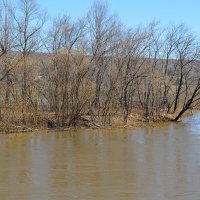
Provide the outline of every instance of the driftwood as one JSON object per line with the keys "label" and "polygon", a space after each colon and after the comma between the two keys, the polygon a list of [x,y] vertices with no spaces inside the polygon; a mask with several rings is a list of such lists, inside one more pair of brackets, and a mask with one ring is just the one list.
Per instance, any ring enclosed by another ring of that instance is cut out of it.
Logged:
{"label": "driftwood", "polygon": [[101,126],[99,125],[95,122],[90,120],[83,117],[77,117],[76,119],[75,117],[73,121],[72,119],[70,125],[67,123],[62,126],[54,120],[48,120],[47,125],[48,128],[51,129],[62,129],[60,130],[66,129],[70,127],[85,127],[98,128]]}

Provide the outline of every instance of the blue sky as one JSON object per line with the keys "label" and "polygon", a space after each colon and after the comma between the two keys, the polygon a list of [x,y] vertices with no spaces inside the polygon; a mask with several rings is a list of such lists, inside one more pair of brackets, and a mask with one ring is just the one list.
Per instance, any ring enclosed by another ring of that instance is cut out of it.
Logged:
{"label": "blue sky", "polygon": [[[200,0],[107,0],[108,6],[111,13],[116,13],[124,24],[128,26],[133,26],[139,24],[146,24],[152,20],[156,20],[160,21],[163,25],[170,23],[185,23],[195,33],[200,35]],[[50,16],[57,16],[62,14],[66,14],[70,16],[74,19],[84,16],[90,8],[94,1],[92,0],[38,0],[37,2],[42,8],[46,9]]]}

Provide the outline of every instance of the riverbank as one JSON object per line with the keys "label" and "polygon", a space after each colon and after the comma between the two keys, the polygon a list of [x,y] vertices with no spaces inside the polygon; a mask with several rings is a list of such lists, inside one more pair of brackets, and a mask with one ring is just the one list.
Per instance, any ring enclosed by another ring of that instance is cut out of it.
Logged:
{"label": "riverbank", "polygon": [[[155,119],[145,119],[140,115],[136,113],[132,113],[128,119],[127,124],[124,124],[123,118],[118,116],[114,117],[113,118],[111,124],[106,126],[102,124],[98,123],[91,123],[85,124],[87,123],[74,127],[34,127],[26,125],[15,125],[1,122],[0,125],[0,134],[13,134],[15,135],[28,133],[33,132],[41,133],[42,132],[50,132],[54,131],[58,132],[69,131],[85,129],[110,129],[121,128],[134,129],[138,129],[148,127],[161,127],[169,125],[172,121],[175,115],[170,114],[166,115],[161,115],[159,118]],[[190,117],[192,116],[194,112],[189,111],[191,112],[187,112],[181,117],[184,118]]]}

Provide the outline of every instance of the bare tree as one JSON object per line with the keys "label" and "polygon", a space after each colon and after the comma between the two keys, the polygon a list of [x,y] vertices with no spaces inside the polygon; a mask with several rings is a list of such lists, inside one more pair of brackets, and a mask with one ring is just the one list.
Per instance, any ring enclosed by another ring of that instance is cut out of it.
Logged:
{"label": "bare tree", "polygon": [[89,53],[93,58],[94,71],[95,79],[96,90],[95,91],[95,98],[91,105],[95,108],[91,111],[95,113],[99,116],[102,105],[101,104],[101,92],[103,92],[103,86],[105,79],[105,74],[109,67],[109,64],[112,58],[111,58],[113,50],[115,49],[118,44],[114,41],[116,37],[118,34],[119,27],[120,25],[118,21],[115,16],[109,16],[108,13],[108,8],[106,4],[102,3],[99,1],[100,2],[95,2],[91,9],[88,13],[87,17],[88,23],[88,33],[89,31],[91,49]]}
{"label": "bare tree", "polygon": [[40,34],[42,29],[45,22],[45,14],[41,12],[36,3],[34,0],[20,0],[17,8],[15,12],[13,10],[12,15],[14,19],[15,26],[16,42],[16,51],[21,53],[22,57],[22,62],[20,63],[22,70],[21,78],[20,83],[21,81],[22,99],[22,109],[23,123],[25,123],[26,122],[25,117],[26,108],[29,101],[30,97],[28,97],[29,91],[27,91],[31,88],[31,84],[28,80],[30,79],[29,75],[31,74],[29,70],[30,70],[30,62],[28,61],[28,57],[33,53],[39,50],[41,43],[40,38]]}

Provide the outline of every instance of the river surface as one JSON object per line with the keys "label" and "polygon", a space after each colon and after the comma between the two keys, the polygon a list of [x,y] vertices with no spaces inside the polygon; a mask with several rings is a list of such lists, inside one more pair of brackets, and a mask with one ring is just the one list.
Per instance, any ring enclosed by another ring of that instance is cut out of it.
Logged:
{"label": "river surface", "polygon": [[184,119],[182,123],[173,123],[161,128],[148,128],[137,130],[116,129],[110,130],[85,130],[62,133],[26,134],[19,137],[4,135],[0,135],[0,200],[200,200],[200,114],[196,113],[191,119]]}

